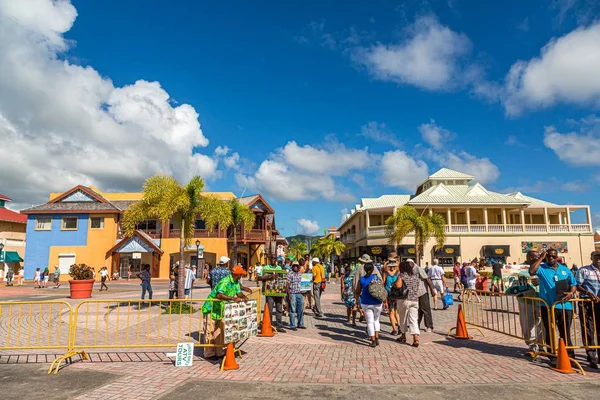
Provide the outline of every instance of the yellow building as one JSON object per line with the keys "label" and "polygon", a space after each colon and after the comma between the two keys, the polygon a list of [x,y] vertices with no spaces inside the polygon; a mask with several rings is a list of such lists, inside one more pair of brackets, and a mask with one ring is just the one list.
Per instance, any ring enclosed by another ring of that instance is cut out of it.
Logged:
{"label": "yellow building", "polygon": [[[130,270],[134,277],[143,264],[150,264],[153,278],[168,278],[170,266],[179,259],[180,245],[180,225],[175,219],[164,223],[158,220],[150,220],[139,223],[133,237],[124,237],[120,224],[122,216],[127,207],[143,198],[141,193],[104,193],[93,187],[78,186],[66,192],[50,194],[48,203],[21,211],[27,215],[27,239],[29,243],[26,254],[25,268],[26,278],[32,276],[36,268],[58,265],[61,271],[61,280],[69,279],[68,272],[70,265],[83,262],[97,269],[107,265],[111,274],[117,272],[125,278]],[[243,264],[266,261],[269,245],[278,233],[275,226],[274,211],[260,195],[239,198],[241,202],[249,206],[256,215],[254,226],[248,233],[245,229],[237,229],[238,261]],[[218,227],[210,233],[202,220],[197,219],[192,243],[185,248],[185,261],[198,267],[199,277],[209,264],[214,266],[220,256],[232,254],[233,233],[229,227]],[[225,201],[235,198],[232,192],[212,192],[205,194],[216,196]]]}
{"label": "yellow building", "polygon": [[0,281],[3,281],[10,268],[16,276],[22,264],[25,248],[25,234],[27,217],[17,212],[12,211],[6,208],[6,203],[12,200],[6,196],[0,194]]}
{"label": "yellow building", "polygon": [[[385,231],[385,222],[399,207],[410,205],[422,213],[439,214],[446,220],[446,242],[444,247],[436,251],[432,240],[425,246],[422,263],[430,262],[437,257],[446,268],[456,261],[466,261],[483,258],[493,261],[513,263],[525,262],[525,254],[530,249],[556,248],[566,264],[584,265],[590,263],[590,255],[594,248],[594,234],[592,227],[590,207],[586,205],[560,205],[531,197],[520,193],[502,194],[490,191],[478,183],[472,184],[473,176],[444,168],[430,176],[418,186],[414,195],[385,195],[378,198],[365,198],[348,214],[338,230],[346,247],[343,258],[348,261],[354,260],[365,252],[374,257],[384,258],[395,248],[389,244]],[[415,258],[414,236],[409,236],[396,249],[402,258]],[[576,212],[580,220],[572,221]]]}

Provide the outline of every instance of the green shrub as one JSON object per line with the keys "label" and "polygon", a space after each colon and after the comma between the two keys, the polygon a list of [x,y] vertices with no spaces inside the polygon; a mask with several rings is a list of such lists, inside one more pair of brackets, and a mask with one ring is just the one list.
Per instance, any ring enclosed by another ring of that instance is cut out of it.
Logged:
{"label": "green shrub", "polygon": [[170,302],[163,312],[163,314],[192,314],[198,311],[198,309],[194,309],[189,303],[183,302]]}
{"label": "green shrub", "polygon": [[444,275],[446,279],[453,279],[453,272],[449,271],[445,271]]}
{"label": "green shrub", "polygon": [[85,280],[94,279],[93,271],[91,267],[84,264],[72,264],[69,270],[69,274],[73,280]]}
{"label": "green shrub", "polygon": [[480,271],[479,274],[482,277],[488,277],[486,278],[491,279],[492,275],[492,272],[484,271]]}

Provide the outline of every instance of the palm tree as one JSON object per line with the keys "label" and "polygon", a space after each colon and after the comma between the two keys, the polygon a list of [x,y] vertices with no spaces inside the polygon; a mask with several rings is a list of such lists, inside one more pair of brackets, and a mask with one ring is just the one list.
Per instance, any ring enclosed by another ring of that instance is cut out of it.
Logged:
{"label": "palm tree", "polygon": [[143,199],[129,206],[124,214],[122,225],[126,236],[131,237],[136,229],[136,225],[142,221],[155,218],[166,224],[173,218],[179,220],[181,226],[180,235],[180,254],[178,284],[178,298],[184,298],[185,263],[184,253],[185,246],[190,244],[191,240],[194,236],[195,220],[199,217],[206,221],[207,229],[212,230],[218,224],[222,226],[228,226],[230,222],[227,210],[227,203],[212,196],[202,197],[201,194],[204,187],[204,182],[200,176],[194,176],[184,187],[173,177],[159,174],[148,178],[143,186]]}
{"label": "palm tree", "polygon": [[395,214],[386,220],[386,235],[389,239],[390,244],[398,246],[409,233],[414,232],[415,238],[416,262],[420,264],[420,259],[423,255],[425,244],[433,237],[436,242],[436,250],[440,248],[444,245],[446,237],[445,230],[445,219],[439,214],[424,215],[420,214],[416,209],[410,206],[403,206],[397,210]]}
{"label": "palm tree", "polygon": [[232,257],[234,265],[238,263],[237,234],[237,229],[243,227],[248,233],[253,228],[255,220],[255,214],[247,205],[240,203],[238,199],[232,199],[228,204],[231,221],[228,225],[233,227],[233,253]]}
{"label": "palm tree", "polygon": [[326,236],[319,238],[316,244],[316,248],[318,249],[318,253],[324,257],[329,258],[330,263],[333,264],[332,256],[335,255],[339,256],[343,252],[345,248],[345,244],[340,241],[335,235],[326,235]]}
{"label": "palm tree", "polygon": [[288,254],[292,256],[295,260],[300,260],[307,252],[307,247],[305,242],[297,240],[298,239],[292,239],[291,243],[288,249]]}

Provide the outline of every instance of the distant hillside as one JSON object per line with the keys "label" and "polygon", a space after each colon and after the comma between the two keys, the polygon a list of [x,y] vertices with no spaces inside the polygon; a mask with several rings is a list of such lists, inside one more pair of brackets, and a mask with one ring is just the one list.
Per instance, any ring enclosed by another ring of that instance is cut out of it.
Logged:
{"label": "distant hillside", "polygon": [[286,236],[287,241],[291,246],[292,240],[296,239],[297,241],[304,242],[309,241],[314,242],[322,236],[323,235],[311,236],[301,234],[293,236],[287,237]]}

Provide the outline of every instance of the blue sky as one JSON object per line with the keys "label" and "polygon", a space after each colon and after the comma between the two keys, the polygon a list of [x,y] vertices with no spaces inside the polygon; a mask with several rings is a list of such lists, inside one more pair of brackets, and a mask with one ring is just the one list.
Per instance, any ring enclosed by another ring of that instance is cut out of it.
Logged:
{"label": "blue sky", "polygon": [[[560,203],[599,205],[591,187],[600,181],[594,150],[600,149],[600,77],[600,45],[599,4],[595,1],[445,1],[367,2],[363,1],[247,2],[144,1],[39,1],[38,11],[11,9],[1,0],[0,7],[10,19],[2,19],[5,29],[16,38],[0,49],[27,48],[46,63],[32,68],[51,87],[57,69],[73,66],[83,67],[74,73],[68,68],[57,76],[66,83],[54,91],[60,103],[88,105],[75,114],[92,116],[87,121],[71,115],[35,121],[10,99],[0,99],[0,113],[26,146],[31,131],[39,138],[66,132],[60,140],[74,150],[73,158],[51,158],[56,171],[69,171],[63,179],[43,177],[48,164],[36,164],[36,153],[23,156],[32,180],[41,182],[37,191],[8,179],[5,184],[21,185],[12,196],[18,204],[36,203],[43,193],[83,181],[107,190],[132,190],[150,173],[165,171],[184,179],[191,173],[203,173],[211,190],[262,193],[276,209],[278,226],[284,235],[316,231],[340,223],[341,209],[353,207],[361,197],[414,192],[416,182],[444,165],[472,174],[489,189],[501,191],[520,190],[532,196]],[[41,97],[20,74],[28,63],[15,58],[14,68],[5,67],[10,80],[0,83],[5,92],[31,92],[20,99],[26,107]],[[113,140],[123,144],[105,144],[101,136],[106,122],[119,124]],[[161,111],[145,124],[139,99]],[[178,113],[186,103],[197,111],[201,134],[188,107],[184,119]],[[82,151],[103,155],[92,161],[79,158]],[[28,15],[54,15],[54,25]],[[31,39],[31,31],[44,38],[44,49]],[[173,159],[189,157],[192,150],[198,157],[174,165]],[[164,143],[168,157],[150,148]],[[184,126],[185,133],[174,139],[171,135]]]}

